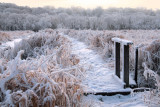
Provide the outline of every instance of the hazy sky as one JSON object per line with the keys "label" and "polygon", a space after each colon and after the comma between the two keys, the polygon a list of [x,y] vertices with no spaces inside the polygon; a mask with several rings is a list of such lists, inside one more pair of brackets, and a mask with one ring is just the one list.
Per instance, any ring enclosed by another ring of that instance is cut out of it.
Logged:
{"label": "hazy sky", "polygon": [[104,8],[115,7],[132,7],[130,8],[142,7],[150,9],[160,9],[160,0],[0,0],[0,2],[9,3],[14,3],[21,6],[37,7],[48,6],[53,6],[57,8],[58,7],[64,7],[66,8],[75,6],[74,7],[80,6],[78,7],[89,8],[95,8],[99,6]]}

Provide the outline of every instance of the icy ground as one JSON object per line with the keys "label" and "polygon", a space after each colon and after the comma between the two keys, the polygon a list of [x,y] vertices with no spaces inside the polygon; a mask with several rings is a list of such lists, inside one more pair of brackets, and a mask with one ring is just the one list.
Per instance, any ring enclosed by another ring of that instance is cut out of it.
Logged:
{"label": "icy ground", "polygon": [[[86,71],[86,76],[82,84],[86,86],[86,92],[106,92],[123,91],[127,91],[132,89],[123,89],[123,85],[121,84],[119,84],[119,82],[113,78],[114,71],[109,69],[100,55],[99,55],[94,51],[88,48],[84,43],[77,40],[66,35],[65,36],[71,41],[72,45],[72,53],[78,56],[80,60],[80,64],[84,65],[87,69],[88,68]],[[143,101],[142,102],[141,94],[143,93],[139,93],[134,96],[129,95],[125,96],[121,95],[109,96],[103,96],[89,95],[84,97],[83,100],[86,101],[87,104],[91,105],[91,107],[125,107],[145,107],[145,105]]]}

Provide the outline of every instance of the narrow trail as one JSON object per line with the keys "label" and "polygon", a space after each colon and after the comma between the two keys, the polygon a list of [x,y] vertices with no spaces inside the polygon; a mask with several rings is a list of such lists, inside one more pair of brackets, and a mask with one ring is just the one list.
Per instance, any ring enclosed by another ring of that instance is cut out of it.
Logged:
{"label": "narrow trail", "polygon": [[85,66],[90,66],[91,68],[86,70],[86,76],[82,84],[86,86],[87,86],[87,90],[84,91],[88,92],[107,92],[120,91],[124,90],[123,87],[123,85],[120,85],[113,77],[114,71],[109,69],[106,65],[106,63],[102,58],[102,57],[92,50],[88,48],[88,46],[84,44],[84,43],[77,40],[66,35],[64,36],[66,37],[71,41],[72,45],[72,53],[78,56],[80,60],[80,64],[84,65]]}

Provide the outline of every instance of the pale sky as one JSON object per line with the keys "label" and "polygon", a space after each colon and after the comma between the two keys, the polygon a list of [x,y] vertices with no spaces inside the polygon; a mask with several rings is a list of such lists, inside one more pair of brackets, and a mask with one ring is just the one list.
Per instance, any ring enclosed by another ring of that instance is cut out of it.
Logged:
{"label": "pale sky", "polygon": [[49,6],[53,6],[57,8],[58,7],[62,7],[66,8],[71,7],[75,7],[79,6],[77,7],[88,8],[92,8],[90,9],[94,8],[99,7],[99,6],[103,8],[116,7],[128,7],[132,8],[141,7],[149,9],[160,9],[160,0],[0,0],[1,3],[14,3],[20,6],[38,7]]}

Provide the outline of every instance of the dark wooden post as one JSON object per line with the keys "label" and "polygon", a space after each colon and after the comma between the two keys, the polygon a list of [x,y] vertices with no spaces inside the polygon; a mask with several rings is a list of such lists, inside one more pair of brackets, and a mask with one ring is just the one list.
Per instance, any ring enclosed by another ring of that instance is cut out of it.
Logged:
{"label": "dark wooden post", "polygon": [[136,83],[137,83],[138,71],[138,47],[136,47],[135,52],[135,77],[134,78]]}
{"label": "dark wooden post", "polygon": [[129,45],[124,45],[123,54],[124,54],[123,61],[123,80],[126,84],[126,87],[129,87]]}
{"label": "dark wooden post", "polygon": [[116,42],[115,43],[115,73],[120,79],[120,43]]}
{"label": "dark wooden post", "polygon": [[114,41],[115,47],[115,73],[119,78],[121,77],[120,74],[120,44],[124,45],[123,46],[123,81],[125,84],[124,88],[125,87],[129,87],[129,45],[132,45],[133,43],[133,42],[126,40],[118,38],[114,37],[116,38],[112,38],[112,41]]}

